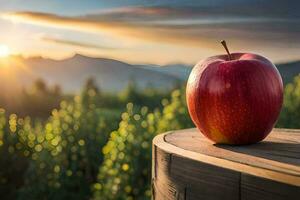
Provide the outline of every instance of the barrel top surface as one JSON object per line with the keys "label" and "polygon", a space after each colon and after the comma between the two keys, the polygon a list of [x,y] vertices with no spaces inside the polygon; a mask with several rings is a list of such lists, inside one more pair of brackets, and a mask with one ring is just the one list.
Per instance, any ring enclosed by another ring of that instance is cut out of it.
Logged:
{"label": "barrel top surface", "polygon": [[189,157],[192,159],[213,164],[222,167],[228,168],[242,172],[271,179],[278,181],[300,186],[300,130],[274,129],[265,140],[256,144],[241,146],[237,146],[221,145],[215,144],[206,138],[196,129],[184,129],[186,130],[173,131],[157,136],[154,140],[154,145],[155,145],[171,153],[179,154],[180,156]]}

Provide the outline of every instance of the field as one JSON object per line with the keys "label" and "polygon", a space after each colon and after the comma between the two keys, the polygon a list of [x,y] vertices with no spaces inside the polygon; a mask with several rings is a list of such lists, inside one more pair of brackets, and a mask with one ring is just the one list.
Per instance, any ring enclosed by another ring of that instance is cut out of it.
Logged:
{"label": "field", "polygon": [[[117,94],[101,92],[92,79],[88,79],[78,95],[65,95],[58,88],[55,93],[41,80],[35,82],[31,89],[32,92],[22,96],[22,105],[27,108],[15,114],[11,111],[11,106],[6,112],[5,108],[0,110],[0,187],[1,199],[102,199],[106,200],[131,199],[150,199],[151,195],[150,185],[151,167],[151,140],[157,134],[170,130],[194,127],[189,118],[185,102],[185,87],[174,88],[171,92],[164,92],[153,89],[139,91],[132,82],[122,91]],[[300,116],[300,76],[296,76],[293,82],[285,86],[284,106],[276,127],[295,128],[300,128],[299,120]]]}

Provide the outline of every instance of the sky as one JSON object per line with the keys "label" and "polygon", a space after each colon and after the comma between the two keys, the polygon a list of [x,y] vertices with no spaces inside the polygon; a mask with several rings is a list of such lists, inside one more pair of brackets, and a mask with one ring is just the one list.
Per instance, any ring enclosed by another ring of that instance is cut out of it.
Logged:
{"label": "sky", "polygon": [[225,52],[219,41],[225,38],[231,52],[253,52],[267,57],[274,62],[285,62],[295,60],[300,60],[300,21],[299,2],[295,0],[205,0],[201,1],[189,0],[185,1],[167,0],[122,0],[91,0],[87,1],[71,0],[0,0],[0,46],[7,46],[12,54],[20,54],[24,56],[40,56],[58,59],[69,57],[77,53],[89,56],[111,58],[133,63],[146,63],[159,64],[180,63],[193,64],[204,58]]}

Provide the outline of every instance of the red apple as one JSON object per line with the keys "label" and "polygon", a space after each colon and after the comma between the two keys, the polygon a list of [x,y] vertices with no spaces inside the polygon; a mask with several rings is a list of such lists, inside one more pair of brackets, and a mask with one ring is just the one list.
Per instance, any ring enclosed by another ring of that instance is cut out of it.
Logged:
{"label": "red apple", "polygon": [[193,69],[188,80],[186,93],[188,109],[191,117],[194,123],[201,132],[208,138],[216,143],[240,145],[241,144],[249,144],[258,142],[262,140],[270,133],[278,118],[283,102],[283,85],[281,77],[276,67],[267,59],[259,55],[248,53],[229,53],[225,41],[221,41],[227,52],[227,55],[214,56],[200,61]]}

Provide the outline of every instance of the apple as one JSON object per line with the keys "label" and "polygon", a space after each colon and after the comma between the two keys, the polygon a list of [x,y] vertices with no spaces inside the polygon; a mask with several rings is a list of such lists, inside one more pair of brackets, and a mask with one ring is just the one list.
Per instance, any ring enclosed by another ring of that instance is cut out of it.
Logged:
{"label": "apple", "polygon": [[282,79],[276,67],[268,59],[256,54],[250,53],[230,53],[228,49],[225,41],[221,41],[228,55],[221,55],[210,57],[199,62],[193,69],[188,80],[186,92],[187,104],[190,116],[197,127],[205,136],[216,143],[238,145],[255,143],[261,141],[270,133],[276,122],[280,113],[283,101],[283,86]]}

